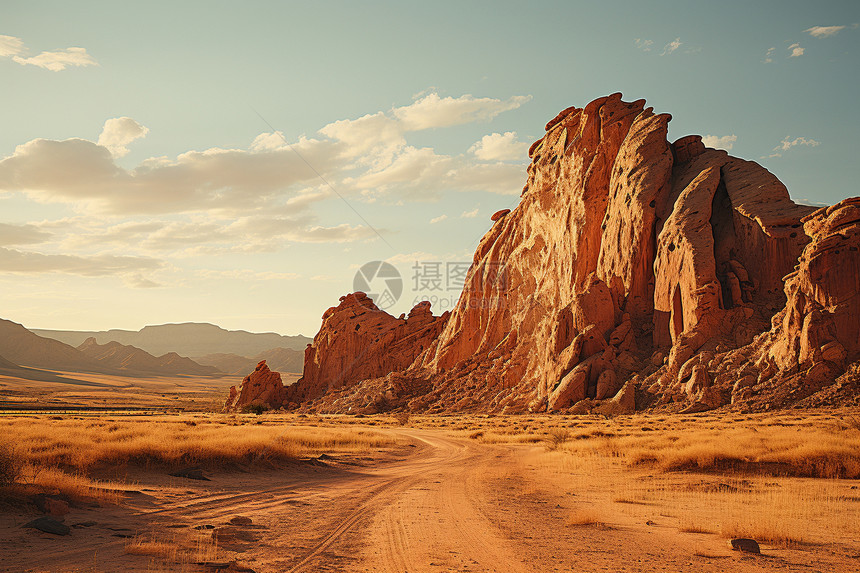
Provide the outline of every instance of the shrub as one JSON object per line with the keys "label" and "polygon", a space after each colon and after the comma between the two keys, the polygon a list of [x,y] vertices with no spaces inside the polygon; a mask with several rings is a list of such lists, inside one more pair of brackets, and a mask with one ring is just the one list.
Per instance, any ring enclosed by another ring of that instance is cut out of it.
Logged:
{"label": "shrub", "polygon": [[395,414],[395,418],[400,425],[407,425],[410,419],[410,413],[407,411],[400,411]]}
{"label": "shrub", "polygon": [[0,486],[7,486],[15,483],[21,475],[23,468],[23,462],[21,458],[10,444],[0,444]]}
{"label": "shrub", "polygon": [[250,404],[243,407],[242,411],[245,413],[253,413],[258,416],[269,410],[268,404],[260,404]]}
{"label": "shrub", "polygon": [[548,447],[551,451],[557,449],[572,438],[569,430],[565,428],[553,428],[548,433]]}

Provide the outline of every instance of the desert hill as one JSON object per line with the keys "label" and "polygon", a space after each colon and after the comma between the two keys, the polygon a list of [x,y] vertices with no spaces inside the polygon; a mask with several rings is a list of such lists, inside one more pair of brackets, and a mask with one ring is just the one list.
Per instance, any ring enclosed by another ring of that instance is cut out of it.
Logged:
{"label": "desert hill", "polygon": [[268,395],[283,396],[281,405],[335,412],[370,412],[398,408],[420,411],[544,411],[617,413],[643,407],[695,412],[731,405],[742,410],[833,402],[858,403],[860,385],[860,197],[821,209],[795,204],[779,179],[760,165],[705,146],[700,135],[667,141],[669,114],[657,114],[641,100],[626,102],[615,93],[579,107],[566,108],[545,126],[546,134],[532,145],[526,183],[518,207],[493,214],[491,227],[478,246],[456,309],[437,318],[417,307],[420,325],[387,315],[362,293],[350,294],[324,313],[321,328],[307,352],[302,379],[282,392],[274,389]]}
{"label": "desert hill", "polygon": [[17,365],[56,370],[90,372],[103,372],[112,370],[103,366],[97,361],[87,356],[75,348],[56,340],[39,336],[28,330],[22,325],[6,320],[0,319],[0,355]]}
{"label": "desert hill", "polygon": [[301,373],[303,369],[304,352],[287,348],[273,348],[251,357],[240,356],[232,353],[216,353],[198,357],[193,357],[196,363],[212,366],[227,374],[245,375],[255,370],[256,366],[262,361],[266,361],[274,371],[288,373]]}
{"label": "desert hill", "polygon": [[201,365],[188,358],[182,357],[175,353],[170,353],[157,357],[150,354],[138,348],[121,344],[116,342],[110,342],[104,345],[99,345],[93,336],[77,347],[79,351],[107,367],[130,373],[144,373],[160,375],[194,375],[203,376],[220,374],[220,370],[212,366]]}
{"label": "desert hill", "polygon": [[0,356],[0,369],[16,369],[19,367],[13,363]]}
{"label": "desert hill", "polygon": [[274,333],[252,333],[244,331],[229,331],[212,324],[202,323],[184,323],[147,326],[139,331],[115,330],[94,332],[80,331],[34,330],[38,335],[55,339],[76,347],[93,336],[98,344],[113,342],[136,347],[156,356],[174,352],[182,356],[197,357],[218,353],[227,353],[250,357],[271,349],[280,347],[302,351],[312,340],[303,336],[286,336]]}

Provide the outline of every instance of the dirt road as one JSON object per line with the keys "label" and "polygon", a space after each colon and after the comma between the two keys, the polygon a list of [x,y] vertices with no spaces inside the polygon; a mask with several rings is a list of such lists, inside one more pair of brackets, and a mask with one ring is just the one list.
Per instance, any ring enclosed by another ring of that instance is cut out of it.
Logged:
{"label": "dirt road", "polygon": [[[446,435],[438,430],[395,430],[405,444],[385,458],[329,459],[291,471],[213,474],[211,483],[172,478],[141,483],[141,493],[128,499],[122,508],[94,509],[69,514],[67,523],[90,523],[62,539],[34,533],[6,520],[0,526],[0,571],[215,571],[192,564],[154,567],[160,558],[127,554],[128,539],[182,539],[189,534],[204,536],[214,531],[222,550],[256,572],[372,571],[393,573],[414,572],[675,571],[840,571],[845,564],[860,561],[831,551],[770,550],[758,558],[729,551],[720,536],[686,533],[655,520],[600,505],[584,491],[574,491],[540,466],[540,447],[491,445]],[[598,513],[600,520],[575,519],[585,510]],[[228,523],[236,516],[251,518],[251,523]]]}

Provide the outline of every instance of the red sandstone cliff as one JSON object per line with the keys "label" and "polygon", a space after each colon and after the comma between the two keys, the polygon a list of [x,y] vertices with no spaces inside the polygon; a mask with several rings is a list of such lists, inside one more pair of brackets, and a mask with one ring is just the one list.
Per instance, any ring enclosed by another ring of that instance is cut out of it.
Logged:
{"label": "red sandstone cliff", "polygon": [[545,136],[531,147],[527,181],[517,208],[493,214],[491,227],[478,246],[461,296],[450,316],[432,317],[426,307],[419,328],[376,309],[361,292],[348,296],[323,316],[323,326],[306,354],[304,378],[289,395],[293,403],[315,399],[314,407],[336,411],[369,406],[437,410],[522,411],[526,409],[616,412],[632,408],[636,388],[641,406],[658,405],[694,411],[765,397],[787,403],[827,386],[860,356],[857,259],[858,199],[820,211],[793,203],[783,183],[761,166],[704,146],[699,136],[689,136],[670,144],[666,139],[669,114],[656,114],[641,101],[626,103],[615,93],[580,108],[568,108],[547,124]]}

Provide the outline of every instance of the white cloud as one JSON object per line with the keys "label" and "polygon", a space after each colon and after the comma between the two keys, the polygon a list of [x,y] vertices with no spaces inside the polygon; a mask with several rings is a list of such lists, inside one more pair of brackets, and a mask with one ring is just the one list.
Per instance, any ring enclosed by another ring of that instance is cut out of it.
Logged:
{"label": "white cloud", "polygon": [[51,233],[46,232],[33,225],[19,225],[0,223],[0,246],[5,246],[35,244],[42,243],[50,239]]}
{"label": "white cloud", "polygon": [[98,65],[94,58],[88,54],[85,48],[75,47],[51,51],[44,51],[37,55],[28,57],[23,54],[27,51],[22,39],[12,36],[0,35],[0,57],[11,57],[13,61],[21,65],[31,65],[54,71],[61,71],[71,66],[80,67]]}
{"label": "white cloud", "polygon": [[[17,146],[12,154],[0,158],[0,193],[21,194],[35,202],[67,204],[76,214],[63,219],[20,225],[0,224],[0,247],[8,247],[0,257],[0,272],[58,272],[88,276],[118,276],[129,286],[148,289],[162,285],[151,274],[164,268],[161,261],[228,253],[268,253],[281,251],[292,243],[343,243],[376,239],[375,231],[357,220],[321,220],[312,209],[322,201],[340,201],[334,189],[351,203],[384,198],[401,201],[435,199],[447,192],[463,190],[517,195],[525,178],[525,143],[519,142],[515,132],[492,133],[459,154],[439,154],[432,148],[409,145],[407,135],[415,130],[491,119],[505,110],[514,109],[529,99],[527,95],[506,100],[468,96],[442,98],[431,92],[407,106],[325,125],[314,138],[299,137],[286,144],[280,132],[261,133],[243,149],[208,149],[146,159],[131,169],[116,164],[131,143],[147,134],[147,128],[129,117],[107,119],[97,142],[76,138],[64,140],[35,139]],[[40,244],[39,253],[12,247]],[[477,208],[463,217],[478,216]]]}
{"label": "white cloud", "polygon": [[637,48],[643,51],[651,51],[654,42],[652,40],[636,38],[634,41]]}
{"label": "white cloud", "polygon": [[127,287],[144,289],[151,288],[160,288],[166,286],[152,280],[141,274],[132,274],[124,277],[124,282]]}
{"label": "white cloud", "polygon": [[763,63],[772,63],[773,61],[773,55],[776,49],[775,47],[770,47],[767,51],[764,58]]}
{"label": "white cloud", "polygon": [[[437,155],[432,148],[417,148],[408,146],[385,168],[368,172],[353,180],[349,180],[356,188],[364,190],[368,194],[372,195],[385,192],[391,188],[396,186],[407,192],[418,190],[426,190],[425,183],[429,180],[440,181],[449,170],[453,162],[451,157],[444,155]],[[439,187],[435,194],[440,193],[443,187]]]}
{"label": "white cloud", "polygon": [[525,142],[518,141],[516,132],[505,132],[504,134],[496,133],[485,135],[482,139],[471,146],[469,152],[474,154],[478,158],[486,161],[525,160],[527,157],[527,152],[529,144]]}
{"label": "white cloud", "polygon": [[35,274],[51,272],[56,272],[91,277],[96,277],[130,273],[135,272],[156,270],[162,266],[161,261],[148,257],[107,255],[83,256],[60,254],[45,254],[4,248],[0,248],[0,273],[14,273]]}
{"label": "white cloud", "polygon": [[253,141],[250,147],[251,151],[268,151],[275,150],[287,145],[282,132],[280,130],[272,133],[263,133],[257,136]]}
{"label": "white cloud", "polygon": [[820,142],[810,138],[800,137],[792,139],[788,136],[786,136],[777,147],[774,148],[775,151],[780,150],[784,151],[797,146],[806,146],[815,147],[821,144]]}
{"label": "white cloud", "polygon": [[0,35],[0,57],[10,57],[21,53],[24,49],[23,41],[19,38],[5,35]]}
{"label": "white cloud", "polygon": [[107,120],[99,137],[98,144],[108,149],[114,157],[122,157],[128,154],[129,150],[126,146],[138,138],[143,138],[150,130],[133,119],[128,117],[121,117]]}
{"label": "white cloud", "polygon": [[805,49],[801,47],[799,43],[794,43],[787,48],[790,52],[789,57],[799,57],[804,55]]}
{"label": "white cloud", "polygon": [[293,280],[302,276],[296,273],[280,273],[268,271],[256,271],[249,269],[232,269],[230,270],[201,270],[197,272],[198,276],[209,279],[217,278],[236,279],[245,281]]}
{"label": "white cloud", "polygon": [[476,208],[470,211],[465,211],[461,214],[461,218],[475,218],[478,216],[479,212],[479,208]]}
{"label": "white cloud", "polygon": [[320,129],[319,133],[344,144],[344,154],[351,159],[357,159],[359,164],[370,165],[375,168],[381,168],[391,163],[398,152],[407,145],[404,137],[405,127],[396,119],[389,117],[383,112],[372,113],[354,120],[340,120],[327,125]]}
{"label": "white cloud", "polygon": [[430,220],[430,224],[435,224],[443,221],[447,219],[449,217],[445,214],[443,214]]}
{"label": "white cloud", "polygon": [[489,121],[503,112],[515,109],[531,100],[531,96],[515,96],[505,100],[490,98],[476,98],[469,94],[454,98],[449,96],[442,98],[436,93],[430,93],[410,105],[394,109],[393,114],[403,125],[405,131],[411,131],[452,126],[479,121]]}
{"label": "white cloud", "polygon": [[246,212],[283,205],[299,210],[333,195],[320,176],[345,193],[361,193],[366,200],[398,190],[405,196],[432,198],[457,186],[503,193],[516,193],[521,167],[502,164],[475,164],[475,157],[489,160],[513,157],[517,147],[526,145],[517,141],[513,132],[490,135],[473,148],[474,157],[439,155],[433,149],[408,146],[405,135],[412,130],[488,120],[531,99],[522,95],[505,100],[468,96],[442,98],[433,92],[407,106],[325,125],[319,132],[321,139],[300,138],[287,146],[279,132],[259,134],[247,149],[210,149],[186,152],[175,157],[151,157],[130,170],[116,164],[115,160],[128,152],[127,144],[145,135],[148,129],[129,117],[108,120],[97,143],[81,139],[56,140],[36,139],[18,146],[13,154],[0,160],[0,192],[21,192],[38,201],[68,203],[80,209],[123,215],[140,214],[207,212]]}
{"label": "white cloud", "polygon": [[733,134],[723,136],[707,135],[703,136],[702,140],[705,146],[717,149],[732,150],[733,144],[737,141],[737,136]]}
{"label": "white cloud", "polygon": [[75,47],[71,47],[63,50],[59,50],[48,52],[44,52],[32,57],[24,57],[17,55],[13,57],[13,61],[22,65],[32,65],[53,71],[61,71],[70,66],[81,67],[94,65],[98,65],[96,61],[88,54],[85,48]]}
{"label": "white cloud", "polygon": [[386,259],[386,261],[394,265],[404,265],[408,264],[411,265],[417,262],[426,261],[439,261],[445,258],[438,255],[421,251],[416,251],[414,252],[394,255]]}
{"label": "white cloud", "polygon": [[787,151],[794,147],[803,146],[812,147],[816,147],[820,145],[820,142],[811,138],[799,137],[793,139],[787,135],[780,143],[780,144],[773,148],[773,153],[761,157],[761,159],[768,159],[782,157],[784,151]]}
{"label": "white cloud", "polygon": [[835,36],[839,32],[848,26],[843,25],[838,26],[814,26],[804,31],[817,38],[825,38]]}
{"label": "white cloud", "polygon": [[678,50],[683,43],[679,37],[664,46],[663,50],[660,55],[662,56],[670,54]]}
{"label": "white cloud", "polygon": [[[117,166],[107,148],[83,139],[55,140],[37,139],[18,146],[12,155],[0,160],[0,190],[24,192],[40,201],[51,202],[82,203],[99,211],[113,213],[169,213],[223,209],[254,208],[266,204],[274,196],[281,195],[295,185],[318,181],[318,175],[288,148],[257,152],[214,148],[203,151],[192,151],[179,155],[175,160],[163,159],[142,162],[136,169],[128,170]],[[295,146],[306,160],[324,175],[338,164],[338,150],[333,142],[301,139]]]}
{"label": "white cloud", "polygon": [[[296,242],[319,243],[338,243],[349,242],[364,239],[371,239],[377,235],[373,230],[364,226],[353,226],[346,223],[331,227],[317,226],[312,227],[302,230],[290,230],[285,233],[284,237]],[[380,232],[384,232],[384,229],[379,229]]]}

